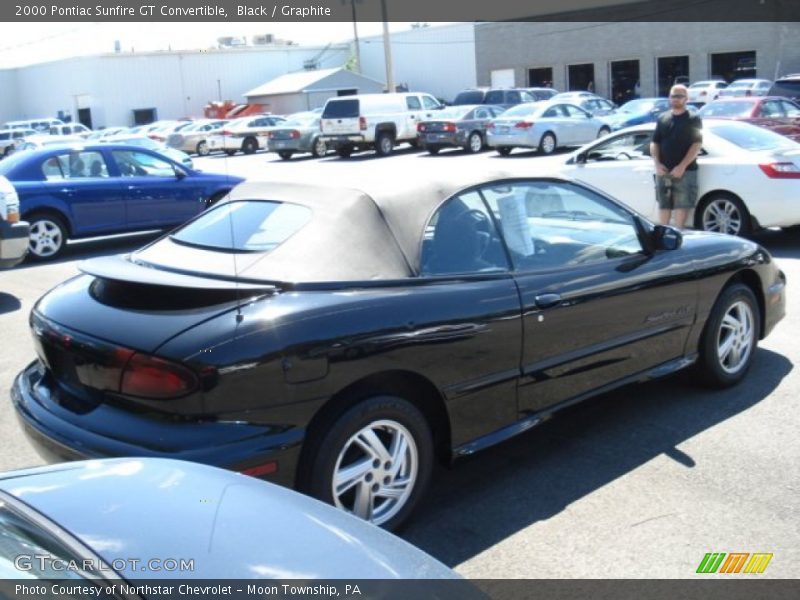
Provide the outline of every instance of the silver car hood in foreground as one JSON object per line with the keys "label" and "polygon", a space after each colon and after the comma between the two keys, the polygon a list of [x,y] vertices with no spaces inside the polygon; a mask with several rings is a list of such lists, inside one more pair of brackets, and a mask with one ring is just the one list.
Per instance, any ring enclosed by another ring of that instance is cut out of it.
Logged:
{"label": "silver car hood in foreground", "polygon": [[[357,578],[382,579],[457,578],[454,572],[423,552],[387,532],[309,497],[244,475],[194,463],[166,459],[132,458],[75,462],[0,475],[0,490],[10,493],[73,534],[110,564],[121,558],[129,566],[118,573],[128,579],[166,578],[219,579],[271,578],[282,579]],[[194,571],[142,571],[141,564],[151,559],[194,560]],[[138,570],[131,567],[130,559],[140,560]]]}

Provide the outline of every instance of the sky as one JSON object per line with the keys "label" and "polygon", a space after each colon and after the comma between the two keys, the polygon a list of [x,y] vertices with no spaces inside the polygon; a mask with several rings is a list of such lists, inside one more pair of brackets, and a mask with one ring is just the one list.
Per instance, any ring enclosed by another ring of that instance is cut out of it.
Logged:
{"label": "sky", "polygon": [[[119,41],[123,52],[137,51],[176,50],[207,48],[216,45],[216,38],[224,36],[245,36],[249,39],[253,35],[272,33],[279,38],[290,40],[303,45],[324,45],[331,42],[349,41],[353,38],[353,22],[259,23],[233,22],[205,23],[201,22],[183,23],[106,23],[0,23],[0,68],[10,68],[76,56],[89,55],[114,51],[115,41]],[[358,36],[381,35],[383,23],[365,22],[358,24]],[[406,22],[390,23],[390,31],[409,30],[411,23]]]}

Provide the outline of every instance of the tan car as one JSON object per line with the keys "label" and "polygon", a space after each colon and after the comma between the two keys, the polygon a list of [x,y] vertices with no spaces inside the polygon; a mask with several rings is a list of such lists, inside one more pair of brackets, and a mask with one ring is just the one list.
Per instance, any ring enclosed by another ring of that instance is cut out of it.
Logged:
{"label": "tan car", "polygon": [[211,135],[218,134],[221,130],[229,121],[225,119],[219,119],[215,120],[200,120],[185,128],[168,136],[166,143],[171,147],[180,150],[189,154],[195,153],[200,156],[207,156],[211,151],[207,139]]}

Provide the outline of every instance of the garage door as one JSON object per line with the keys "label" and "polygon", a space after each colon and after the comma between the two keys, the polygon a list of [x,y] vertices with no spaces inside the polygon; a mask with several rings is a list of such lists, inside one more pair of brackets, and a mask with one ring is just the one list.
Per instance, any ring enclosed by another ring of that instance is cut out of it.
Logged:
{"label": "garage door", "polygon": [[514,69],[491,70],[491,88],[515,87]]}

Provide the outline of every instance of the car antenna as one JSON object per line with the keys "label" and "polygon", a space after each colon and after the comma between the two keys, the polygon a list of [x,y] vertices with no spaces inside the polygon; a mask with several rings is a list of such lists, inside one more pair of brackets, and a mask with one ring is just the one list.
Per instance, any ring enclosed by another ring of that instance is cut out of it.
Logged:
{"label": "car antenna", "polygon": [[[236,324],[242,323],[244,317],[241,311],[242,297],[239,282],[239,277],[235,239],[233,219],[233,211],[230,203],[228,203],[228,216],[231,239],[231,254],[233,262],[234,272],[234,280],[236,295]],[[224,159],[226,176],[230,181],[229,166],[229,157],[226,153]],[[225,130],[223,127],[223,138],[225,134]],[[226,147],[223,140],[223,148]]]}

